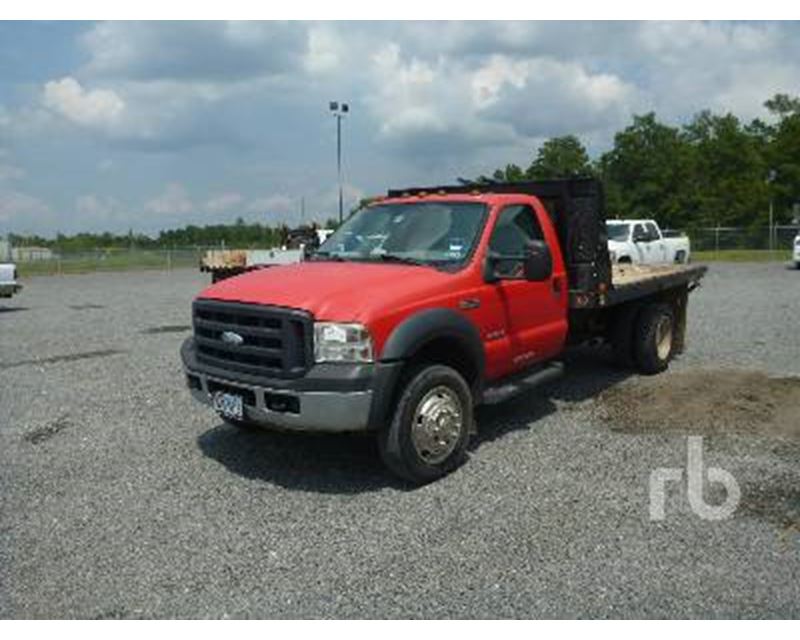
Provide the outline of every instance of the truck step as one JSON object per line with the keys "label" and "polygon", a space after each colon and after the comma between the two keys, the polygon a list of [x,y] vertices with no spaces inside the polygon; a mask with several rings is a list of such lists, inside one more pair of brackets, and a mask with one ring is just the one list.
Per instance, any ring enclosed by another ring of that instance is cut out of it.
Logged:
{"label": "truck step", "polygon": [[518,395],[529,391],[546,383],[560,378],[564,372],[564,364],[560,362],[550,362],[533,372],[519,378],[508,380],[495,386],[486,388],[483,394],[482,403],[488,405],[498,404]]}

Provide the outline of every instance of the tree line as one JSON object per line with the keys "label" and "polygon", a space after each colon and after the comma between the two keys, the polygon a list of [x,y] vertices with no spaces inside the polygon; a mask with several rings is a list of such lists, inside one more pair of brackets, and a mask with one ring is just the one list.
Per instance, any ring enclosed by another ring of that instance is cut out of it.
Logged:
{"label": "tree line", "polygon": [[[572,135],[554,137],[542,143],[526,168],[510,163],[477,181],[513,181],[584,176],[595,176],[604,182],[609,217],[655,217],[663,227],[688,230],[703,227],[730,226],[751,228],[767,226],[772,202],[775,224],[788,224],[800,218],[800,98],[780,93],[763,103],[771,116],[769,123],[758,118],[746,123],[731,113],[717,114],[707,110],[700,112],[688,123],[678,127],[661,122],[653,112],[634,116],[631,124],[615,134],[612,148],[592,161],[579,137]],[[143,234],[80,233],[73,235],[58,235],[55,239],[10,234],[13,246],[46,246],[62,252],[108,249],[207,246],[253,247],[280,245],[287,232],[287,227],[246,222],[240,217],[233,224],[189,225],[179,229],[164,230],[154,237]],[[335,229],[336,221],[331,218],[324,226]]]}
{"label": "tree line", "polygon": [[768,225],[770,202],[773,206],[775,224],[793,223],[800,217],[800,99],[779,93],[764,103],[772,117],[770,124],[760,119],[744,122],[731,113],[717,114],[704,110],[683,126],[672,126],[659,121],[654,112],[635,116],[632,123],[614,136],[613,147],[592,161],[578,136],[568,135],[551,138],[540,147],[527,168],[509,164],[488,176],[479,176],[478,181],[513,181],[585,176],[599,177],[605,185],[608,217],[656,217],[662,226],[679,229],[719,226],[755,227]]}
{"label": "tree line", "polygon": [[[130,232],[124,234],[100,233],[79,233],[72,235],[59,234],[53,239],[35,235],[8,234],[12,246],[33,246],[48,247],[57,252],[70,253],[93,251],[100,249],[108,250],[185,248],[190,247],[216,247],[247,248],[280,246],[285,243],[289,232],[289,227],[285,225],[270,226],[266,224],[245,222],[241,217],[233,223],[200,226],[191,224],[177,229],[163,230],[153,237],[145,234]],[[337,222],[332,219],[326,222],[326,227],[335,227]]]}

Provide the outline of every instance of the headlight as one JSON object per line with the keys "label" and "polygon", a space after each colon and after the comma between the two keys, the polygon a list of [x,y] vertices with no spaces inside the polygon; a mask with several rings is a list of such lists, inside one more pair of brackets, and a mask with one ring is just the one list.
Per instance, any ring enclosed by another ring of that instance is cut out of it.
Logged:
{"label": "headlight", "polygon": [[373,362],[373,345],[371,337],[367,329],[359,324],[324,322],[316,322],[314,326],[314,350],[315,362]]}

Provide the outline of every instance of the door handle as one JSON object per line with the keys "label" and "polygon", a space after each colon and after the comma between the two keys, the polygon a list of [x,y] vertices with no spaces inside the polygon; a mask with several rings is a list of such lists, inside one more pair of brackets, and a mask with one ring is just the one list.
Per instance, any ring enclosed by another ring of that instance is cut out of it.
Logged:
{"label": "door handle", "polygon": [[553,276],[551,280],[551,284],[553,293],[560,296],[562,289],[562,280],[561,276]]}

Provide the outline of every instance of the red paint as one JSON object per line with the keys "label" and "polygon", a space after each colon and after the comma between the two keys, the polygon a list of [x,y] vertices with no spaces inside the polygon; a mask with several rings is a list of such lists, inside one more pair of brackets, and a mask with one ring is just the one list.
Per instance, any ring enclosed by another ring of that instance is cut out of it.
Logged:
{"label": "red paint", "polygon": [[[567,332],[568,289],[565,268],[557,237],[549,217],[538,199],[529,196],[481,194],[473,196],[455,195],[386,199],[381,203],[428,201],[469,201],[489,204],[490,213],[479,243],[468,265],[459,272],[449,273],[430,268],[404,265],[343,262],[308,262],[256,271],[223,281],[206,289],[199,297],[306,309],[318,320],[359,322],[368,327],[373,337],[378,356],[393,329],[411,314],[430,308],[448,308],[456,310],[474,323],[483,339],[486,356],[486,378],[493,379],[557,355],[563,349]],[[526,204],[534,209],[553,257],[553,275],[545,282],[509,280],[488,284],[483,281],[482,268],[490,236],[498,214],[503,206]],[[481,306],[470,310],[461,310],[458,303],[466,298],[478,299]]]}

